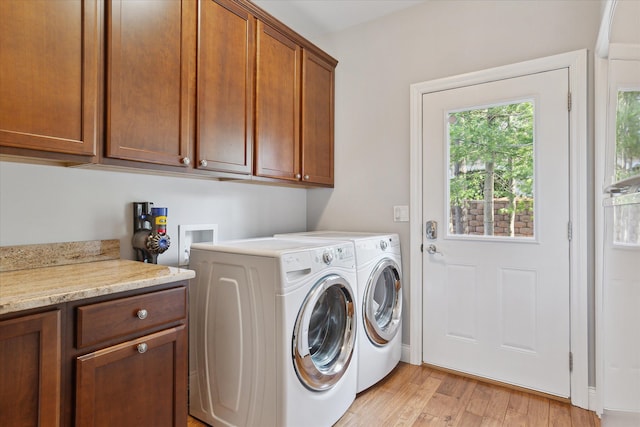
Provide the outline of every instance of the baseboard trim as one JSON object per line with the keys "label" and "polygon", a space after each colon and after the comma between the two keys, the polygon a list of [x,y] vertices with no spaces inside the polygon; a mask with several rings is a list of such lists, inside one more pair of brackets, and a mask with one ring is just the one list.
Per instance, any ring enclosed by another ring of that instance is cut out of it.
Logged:
{"label": "baseboard trim", "polygon": [[411,363],[411,346],[404,344],[402,344],[401,349],[401,355],[400,359],[401,361],[406,363],[416,365],[420,365],[415,363]]}
{"label": "baseboard trim", "polygon": [[598,416],[600,419],[602,416],[601,407],[599,404],[599,400],[596,387],[594,387],[590,386],[588,390],[588,409],[594,411]]}

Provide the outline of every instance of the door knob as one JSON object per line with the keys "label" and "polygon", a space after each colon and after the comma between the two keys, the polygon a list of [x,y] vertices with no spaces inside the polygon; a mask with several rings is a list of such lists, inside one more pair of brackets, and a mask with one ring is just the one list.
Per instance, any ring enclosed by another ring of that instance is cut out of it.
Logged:
{"label": "door knob", "polygon": [[432,255],[436,255],[443,256],[443,253],[437,250],[437,248],[434,244],[430,244],[427,248],[427,252]]}

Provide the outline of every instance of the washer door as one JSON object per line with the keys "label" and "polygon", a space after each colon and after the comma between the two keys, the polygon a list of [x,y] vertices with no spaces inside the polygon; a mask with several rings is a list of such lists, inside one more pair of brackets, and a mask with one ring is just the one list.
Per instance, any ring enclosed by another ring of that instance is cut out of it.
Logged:
{"label": "washer door", "polygon": [[294,367],[298,377],[305,387],[314,391],[322,391],[330,389],[341,379],[349,366],[354,349],[356,329],[355,300],[353,293],[347,281],[338,275],[332,274],[321,279],[312,289],[305,299],[296,320],[292,342],[293,358]]}
{"label": "washer door", "polygon": [[399,266],[392,260],[387,258],[380,261],[373,270],[366,285],[363,302],[363,321],[365,331],[370,341],[377,346],[385,346],[397,333],[401,324],[401,311],[402,305],[401,280]]}

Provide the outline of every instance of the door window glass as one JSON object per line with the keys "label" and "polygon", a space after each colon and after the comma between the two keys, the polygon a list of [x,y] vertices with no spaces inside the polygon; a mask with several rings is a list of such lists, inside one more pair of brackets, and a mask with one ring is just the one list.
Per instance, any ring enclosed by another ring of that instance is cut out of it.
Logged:
{"label": "door window glass", "polygon": [[453,235],[525,238],[533,238],[535,234],[534,223],[534,104],[532,99],[509,104],[475,107],[471,109],[449,112],[447,116],[448,138],[448,207],[449,215],[448,234]]}
{"label": "door window glass", "polygon": [[640,175],[640,91],[636,90],[619,90],[617,96],[616,123],[615,164],[615,181],[621,181],[631,177]]}

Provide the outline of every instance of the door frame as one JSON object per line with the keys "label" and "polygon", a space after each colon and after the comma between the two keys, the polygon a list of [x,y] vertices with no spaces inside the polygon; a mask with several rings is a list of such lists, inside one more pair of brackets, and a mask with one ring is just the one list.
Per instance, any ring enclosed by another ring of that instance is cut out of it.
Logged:
{"label": "door frame", "polygon": [[588,252],[588,205],[589,198],[587,104],[587,50],[585,49],[532,60],[410,85],[410,235],[409,244],[410,338],[409,363],[422,364],[422,296],[423,270],[421,246],[423,242],[422,209],[422,182],[423,160],[422,138],[423,134],[422,115],[422,98],[423,94],[494,81],[563,68],[568,68],[572,108],[569,113],[569,176],[569,206],[572,236],[570,243],[570,347],[573,357],[573,368],[570,374],[572,404],[584,408],[589,408],[589,386],[588,381],[589,359]]}

